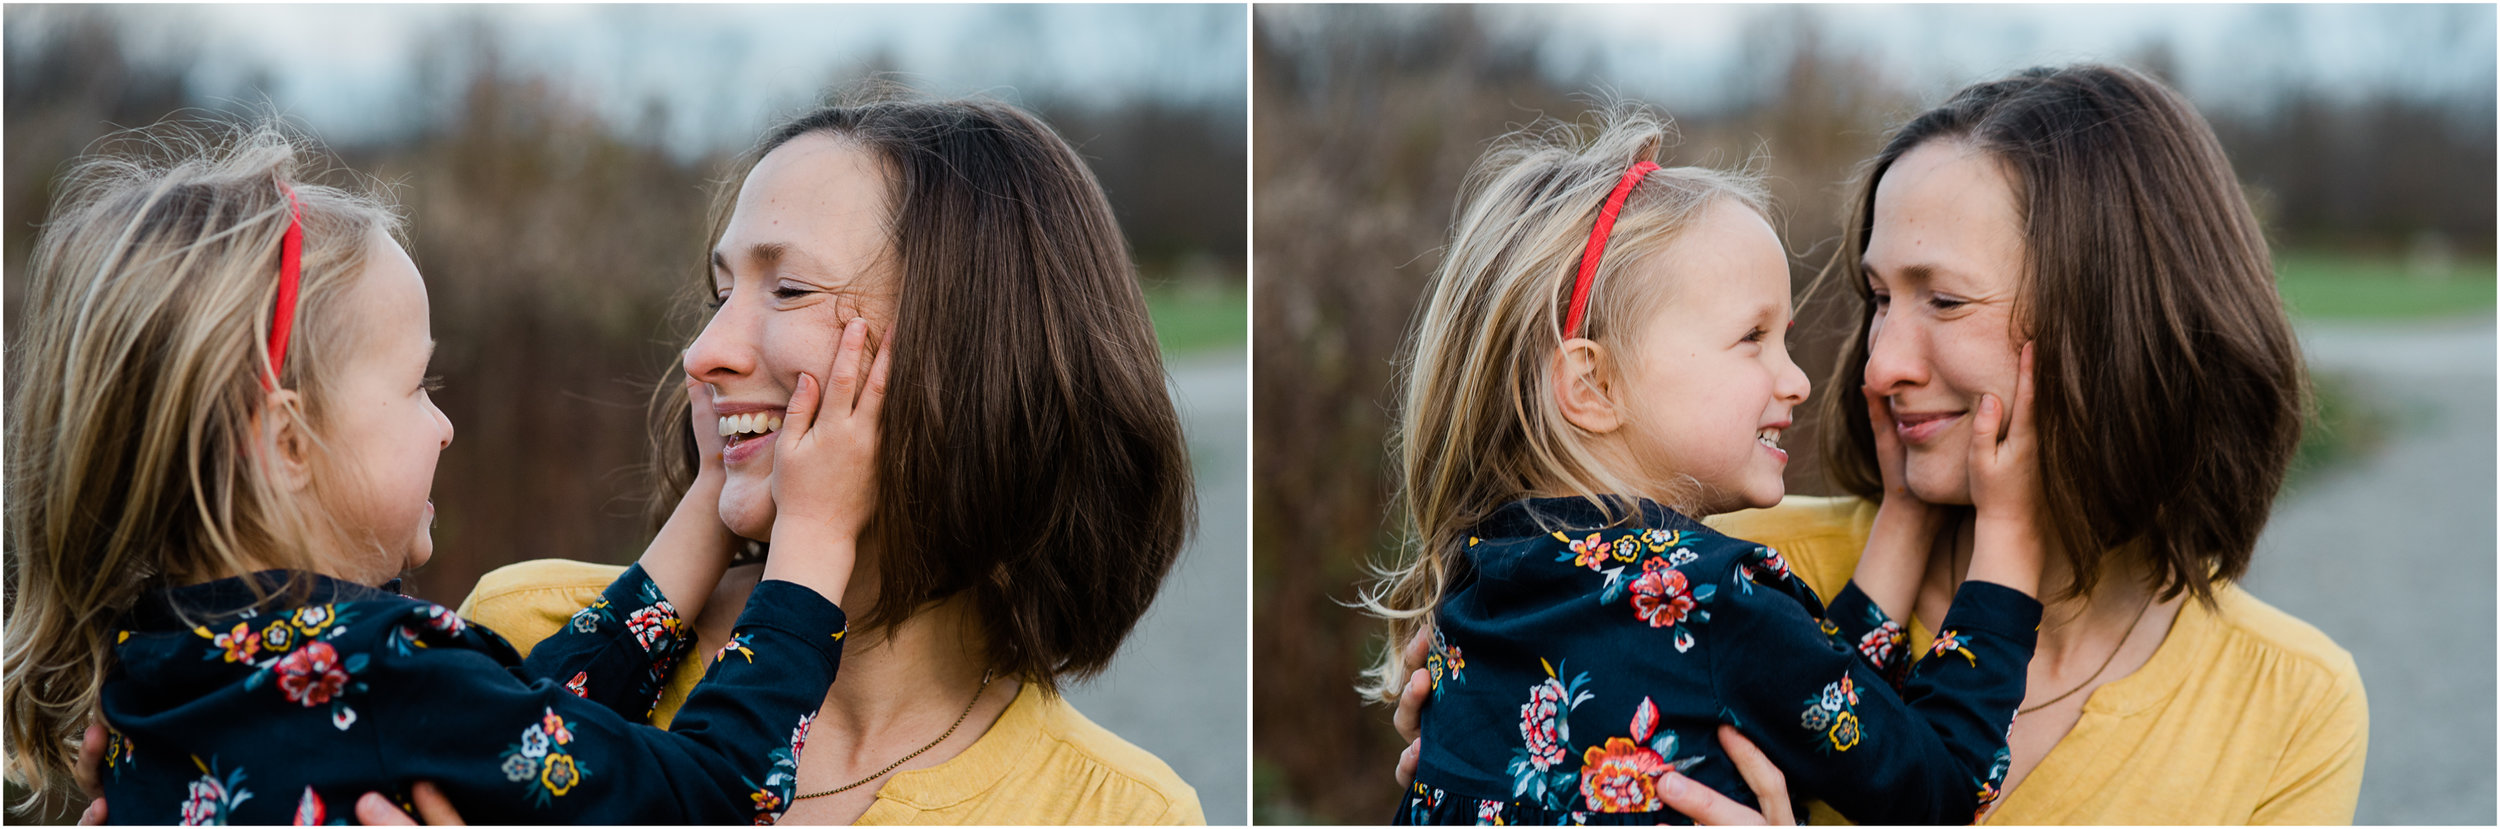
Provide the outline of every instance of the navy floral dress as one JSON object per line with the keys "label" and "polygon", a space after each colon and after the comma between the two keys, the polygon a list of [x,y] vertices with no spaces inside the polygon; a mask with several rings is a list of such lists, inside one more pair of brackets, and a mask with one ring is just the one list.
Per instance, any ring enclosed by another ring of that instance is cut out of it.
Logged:
{"label": "navy floral dress", "polygon": [[1402,824],[1690,823],[1659,800],[1655,782],[1670,768],[1745,803],[1760,806],[1715,739],[1717,724],[1733,724],[1783,770],[1794,795],[1821,799],[1855,822],[1879,824],[1971,823],[1994,801],[2008,768],[2007,735],[2020,700],[2042,610],[2039,601],[2002,585],[1967,581],[1958,592],[1929,656],[1911,667],[1902,629],[1852,584],[1826,608],[1774,550],[1723,535],[1647,500],[1636,526],[1602,529],[1603,514],[1584,498],[1559,498],[1510,503],[1478,527],[1441,605],[1428,665],[1434,684],[1422,719],[1423,749],[1415,780],[1394,820]]}
{"label": "navy floral dress", "polygon": [[523,660],[504,639],[433,603],[317,575],[268,571],[251,576],[270,589],[294,581],[300,590],[254,612],[251,588],[242,577],[160,591],[125,615],[101,703],[109,729],[102,777],[112,822],[139,824],[336,824],[350,821],[355,799],[372,790],[404,799],[414,781],[433,781],[472,823],[770,823],[789,805],[809,722],[836,674],[847,622],[842,611],[810,588],[771,580],[757,585],[728,641],[667,732],[646,723],[671,668],[690,642],[690,629],[637,564]]}

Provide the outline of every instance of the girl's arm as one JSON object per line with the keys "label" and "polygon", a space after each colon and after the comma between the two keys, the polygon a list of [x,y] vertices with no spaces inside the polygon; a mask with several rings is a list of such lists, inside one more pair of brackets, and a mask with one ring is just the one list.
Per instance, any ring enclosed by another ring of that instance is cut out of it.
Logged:
{"label": "girl's arm", "polygon": [[2045,557],[2037,516],[2042,512],[2042,494],[2033,407],[2034,349],[2028,341],[2022,349],[2013,404],[2009,414],[2005,402],[1991,394],[1983,397],[1975,423],[1969,463],[1970,487],[1976,513],[1973,560],[1965,580],[1992,582],[2036,597]]}
{"label": "girl's arm", "polygon": [[775,466],[770,484],[776,507],[772,538],[775,554],[767,559],[763,577],[805,585],[838,602],[846,588],[855,559],[857,542],[874,507],[877,425],[886,386],[891,349],[880,347],[863,380],[861,374],[868,325],[857,317],[846,325],[840,346],[821,390],[815,377],[803,373],[775,449]]}
{"label": "girl's arm", "polygon": [[685,383],[701,462],[696,478],[641,559],[607,587],[600,598],[574,614],[560,630],[533,647],[526,664],[529,676],[553,679],[576,695],[604,704],[628,717],[648,720],[682,651],[692,644],[691,620],[699,614],[729,562],[734,538],[718,518],[717,505],[725,476],[711,393],[691,378]]}
{"label": "girl's arm", "polygon": [[461,629],[419,610],[380,636],[400,636],[410,647],[374,647],[368,664],[343,662],[373,697],[350,699],[372,725],[385,779],[434,781],[468,819],[488,823],[724,823],[776,818],[794,798],[795,774],[807,727],[837,672],[846,622],[843,612],[810,588],[768,580],[756,586],[734,630],[731,646],[722,650],[668,732],[642,723],[640,718],[576,696],[551,677],[524,682],[515,677],[500,642],[478,628]]}
{"label": "girl's arm", "polygon": [[723,439],[718,435],[718,418],[710,388],[691,377],[684,384],[690,402],[692,425],[700,459],[695,479],[638,562],[667,597],[673,597],[674,609],[686,619],[699,618],[706,602],[732,559],[737,540],[718,517],[718,502],[726,479],[722,464]]}
{"label": "girl's arm", "polygon": [[1758,566],[1725,575],[1698,639],[1707,647],[1713,688],[1733,724],[1785,772],[1794,791],[1824,800],[1855,822],[1895,824],[1969,823],[1994,799],[2005,775],[2006,735],[2019,702],[2040,616],[2039,602],[2019,592],[1987,583],[1966,583],[1944,621],[1935,654],[1917,664],[1899,693],[1853,648],[1834,642],[1809,611],[1810,590],[1774,566]]}
{"label": "girl's arm", "polygon": [[1905,480],[1903,452],[1886,399],[1869,390],[1865,393],[1883,485],[1883,495],[1865,549],[1850,580],[1889,619],[1907,619],[1936,534],[1944,520],[1940,510],[1920,500],[1908,490]]}

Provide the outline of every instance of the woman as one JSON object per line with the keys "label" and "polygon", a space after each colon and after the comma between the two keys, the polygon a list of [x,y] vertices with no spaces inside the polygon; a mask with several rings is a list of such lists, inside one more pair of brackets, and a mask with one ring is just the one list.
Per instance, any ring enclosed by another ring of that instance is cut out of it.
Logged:
{"label": "woman", "polygon": [[[699,531],[722,554],[773,531],[771,430],[801,371],[822,377],[846,322],[860,316],[894,351],[879,456],[880,504],[844,602],[854,620],[842,674],[803,739],[798,791],[783,820],[804,823],[1203,823],[1194,792],[1160,761],[1089,722],[1055,693],[1058,681],[1102,670],[1150,603],[1188,532],[1194,510],[1186,451],[1127,249],[1097,184],[1067,145],[1029,114],[992,102],[890,100],[819,110],[774,129],[718,208],[703,286],[717,310],[684,354],[685,377],[666,381],[663,495],[677,506],[666,532]],[[615,567],[551,560],[517,563],[484,576],[461,612],[529,648],[590,601]],[[760,562],[731,565],[693,627],[717,658],[741,658],[725,638],[734,609],[759,578]],[[710,659],[678,665],[653,720],[665,725]],[[685,430],[689,388],[701,423]]]}
{"label": "woman", "polygon": [[[1970,559],[1968,416],[1983,393],[2008,394],[2024,343],[2036,347],[2038,439],[2053,547],[2041,594],[2049,603],[2011,740],[2013,763],[1992,821],[2020,824],[2129,823],[2349,823],[2357,799],[2367,735],[2367,707],[2353,659],[2320,632],[2231,585],[2244,572],[2298,441],[2306,379],[2262,236],[2210,128],[2177,93],[2128,69],[2089,65],[2035,70],[1968,88],[1899,129],[1867,168],[1835,269],[1858,289],[1859,321],[1826,388],[1827,456],[1836,481],[1855,497],[1798,499],[1713,522],[1724,532],[1776,547],[1823,596],[1844,583],[1878,515],[1929,529],[1936,539],[1910,624],[1913,648],[1924,650]],[[1703,786],[1669,786],[1685,813],[1712,820],[1764,820]],[[1877,429],[1896,435],[1904,480],[1889,483],[1879,474]],[[1785,805],[1777,774],[1748,775],[1766,804]],[[1423,695],[1409,687],[1398,720],[1408,736]],[[1816,803],[1812,818],[1837,819]]]}

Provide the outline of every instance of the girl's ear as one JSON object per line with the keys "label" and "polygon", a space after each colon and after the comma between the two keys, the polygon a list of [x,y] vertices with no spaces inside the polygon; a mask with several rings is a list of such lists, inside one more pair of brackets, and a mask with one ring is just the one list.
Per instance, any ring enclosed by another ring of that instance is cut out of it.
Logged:
{"label": "girl's ear", "polygon": [[1611,432],[1623,426],[1623,418],[1614,400],[1611,387],[1614,372],[1608,363],[1609,357],[1603,346],[1585,338],[1575,338],[1563,342],[1555,357],[1550,375],[1557,404],[1566,420],[1588,432],[1602,434]]}
{"label": "girl's ear", "polygon": [[269,393],[255,418],[255,431],[260,443],[257,454],[263,461],[265,471],[273,485],[286,492],[301,492],[311,484],[311,438],[303,422],[302,398],[296,391],[283,389]]}

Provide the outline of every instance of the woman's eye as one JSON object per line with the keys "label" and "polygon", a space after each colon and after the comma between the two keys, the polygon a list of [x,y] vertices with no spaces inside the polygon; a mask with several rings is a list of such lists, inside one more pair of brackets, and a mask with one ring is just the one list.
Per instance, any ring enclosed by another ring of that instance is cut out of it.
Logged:
{"label": "woman's eye", "polygon": [[787,300],[798,298],[814,292],[802,287],[785,284],[775,286],[772,293],[776,299]]}
{"label": "woman's eye", "polygon": [[728,298],[728,293],[724,292],[716,294],[710,299],[705,302],[706,308],[711,311],[718,311],[725,305]]}
{"label": "woman's eye", "polygon": [[1946,296],[1938,295],[1931,299],[1930,304],[1938,310],[1952,310],[1966,305],[1969,301]]}
{"label": "woman's eye", "polygon": [[1875,306],[1882,307],[1888,306],[1891,299],[1889,293],[1881,291],[1876,291],[1870,295]]}

